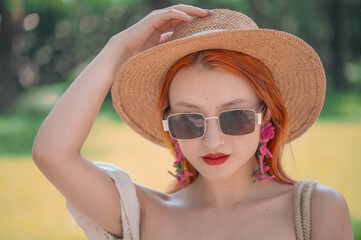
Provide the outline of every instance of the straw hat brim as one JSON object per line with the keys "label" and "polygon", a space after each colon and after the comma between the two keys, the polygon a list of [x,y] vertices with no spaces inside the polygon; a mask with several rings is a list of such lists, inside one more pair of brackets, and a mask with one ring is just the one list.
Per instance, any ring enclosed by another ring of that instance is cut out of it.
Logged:
{"label": "straw hat brim", "polygon": [[296,139],[310,128],[319,116],[324,102],[326,87],[326,79],[322,63],[314,49],[301,39],[289,33],[272,29],[236,29],[209,33],[177,39],[148,49],[132,57],[119,68],[112,84],[111,93],[114,107],[122,120],[138,133],[147,139],[166,148],[162,135],[163,130],[159,121],[156,107],[159,90],[163,79],[168,70],[181,58],[193,52],[210,49],[224,49],[242,52],[259,60],[271,71],[290,116],[290,124],[289,141]]}

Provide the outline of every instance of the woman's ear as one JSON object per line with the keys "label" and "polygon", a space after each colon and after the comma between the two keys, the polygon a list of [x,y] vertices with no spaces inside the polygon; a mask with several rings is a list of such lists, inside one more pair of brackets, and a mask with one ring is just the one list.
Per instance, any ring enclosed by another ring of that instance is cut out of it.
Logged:
{"label": "woman's ear", "polygon": [[170,106],[167,106],[164,111],[163,114],[163,119],[166,119],[171,113]]}

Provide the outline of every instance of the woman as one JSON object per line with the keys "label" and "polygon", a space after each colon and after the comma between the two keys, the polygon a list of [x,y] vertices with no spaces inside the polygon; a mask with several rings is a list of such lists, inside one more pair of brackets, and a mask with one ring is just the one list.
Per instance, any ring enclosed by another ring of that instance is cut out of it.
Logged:
{"label": "woman", "polygon": [[[225,9],[204,10],[193,6],[180,4],[152,12],[136,24],[112,37],[99,54],[77,78],[62,97],[41,126],[34,142],[33,159],[43,173],[65,197],[68,209],[89,239],[311,239],[353,239],[352,227],[346,201],[338,191],[311,180],[296,181],[288,176],[281,167],[282,146],[305,132],[316,120],[323,105],[325,90],[325,78],[322,65],[317,55],[309,45],[293,35],[274,30],[259,29],[251,19],[240,13]],[[120,117],[139,134],[156,143],[170,148],[175,155],[175,182],[165,193],[132,182],[127,173],[111,164],[90,161],[80,154],[80,149],[86,138],[102,103],[110,87],[115,108]]]}

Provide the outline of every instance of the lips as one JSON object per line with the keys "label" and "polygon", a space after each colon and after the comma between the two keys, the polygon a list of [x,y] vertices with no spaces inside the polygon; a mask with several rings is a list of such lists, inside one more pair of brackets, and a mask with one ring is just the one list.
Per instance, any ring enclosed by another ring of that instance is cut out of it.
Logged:
{"label": "lips", "polygon": [[228,159],[230,155],[228,155],[221,153],[218,153],[214,154],[209,154],[202,157],[202,158],[207,164],[212,165],[218,165],[223,163]]}
{"label": "lips", "polygon": [[213,159],[217,159],[222,158],[228,156],[229,156],[229,155],[222,153],[217,153],[215,154],[209,154],[202,157],[202,158],[206,158],[211,160]]}

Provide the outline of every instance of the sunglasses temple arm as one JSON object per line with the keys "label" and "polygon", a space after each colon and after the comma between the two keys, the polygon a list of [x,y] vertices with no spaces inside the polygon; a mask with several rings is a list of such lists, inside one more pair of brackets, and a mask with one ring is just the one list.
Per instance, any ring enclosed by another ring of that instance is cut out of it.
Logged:
{"label": "sunglasses temple arm", "polygon": [[168,120],[162,120],[163,124],[163,127],[164,131],[169,131]]}
{"label": "sunglasses temple arm", "polygon": [[256,114],[257,116],[257,123],[260,124],[262,123],[262,113],[258,113]]}

